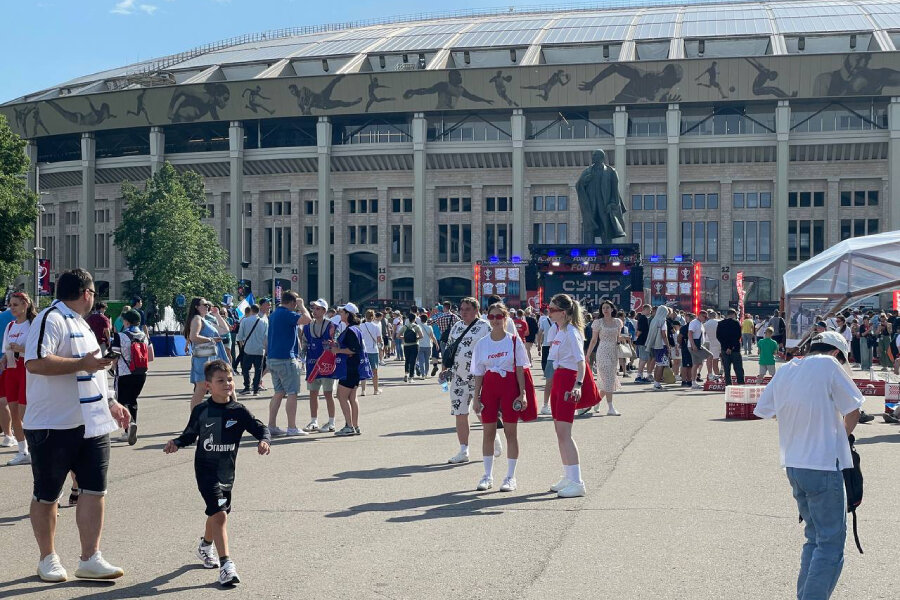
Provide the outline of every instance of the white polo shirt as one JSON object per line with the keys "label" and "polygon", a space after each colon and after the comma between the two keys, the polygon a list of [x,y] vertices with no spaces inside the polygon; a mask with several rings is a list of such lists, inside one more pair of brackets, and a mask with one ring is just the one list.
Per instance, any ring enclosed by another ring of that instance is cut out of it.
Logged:
{"label": "white polo shirt", "polygon": [[834,472],[837,463],[840,469],[851,468],[853,463],[842,417],[860,408],[864,400],[860,391],[838,361],[830,355],[811,355],[801,359],[797,358],[779,368],[758,401],[754,414],[762,418],[776,417],[778,422],[781,466]]}
{"label": "white polo shirt", "polygon": [[[76,428],[84,424],[79,398],[79,392],[75,374],[49,376],[26,373],[26,391],[28,403],[24,418],[24,428],[28,430],[45,429],[59,430]],[[34,319],[26,343],[25,362],[52,355],[67,358],[74,358],[74,353],[65,317],[56,309],[46,308]],[[74,321],[74,325],[84,336],[89,347],[99,352],[99,346],[90,328],[80,315]],[[105,371],[97,372],[98,377],[105,377]]]}

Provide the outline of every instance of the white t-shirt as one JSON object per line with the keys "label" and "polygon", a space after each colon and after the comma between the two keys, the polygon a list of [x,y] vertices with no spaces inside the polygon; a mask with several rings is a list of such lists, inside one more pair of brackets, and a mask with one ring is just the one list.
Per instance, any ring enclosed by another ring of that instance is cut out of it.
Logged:
{"label": "white t-shirt", "polygon": [[[73,429],[85,424],[79,401],[79,391],[75,374],[51,376],[28,374],[26,379],[26,390],[28,405],[24,419],[24,429],[51,429],[56,430]],[[38,348],[42,358],[51,355],[72,359],[75,351],[72,345],[65,318],[58,310],[48,308],[41,312],[35,320],[27,338],[26,345],[25,361],[38,359]],[[78,316],[73,322],[73,327],[83,334],[88,349],[96,353],[100,350],[92,331],[82,317]],[[41,326],[46,314],[46,323],[41,336]],[[95,374],[99,377],[106,377],[104,370]]]}
{"label": "white t-shirt", "polygon": [[[698,346],[702,346],[705,341],[704,336],[704,331],[703,324],[700,320],[695,318],[689,323],[688,328],[691,336],[696,342]],[[687,347],[691,348],[690,343]]]}
{"label": "white t-shirt", "polygon": [[368,354],[373,354],[378,352],[378,341],[382,339],[382,330],[380,322],[376,321],[372,321],[370,322],[364,322],[359,326],[362,336],[364,352]]}
{"label": "white t-shirt", "polygon": [[399,333],[399,329],[402,327],[403,323],[403,319],[396,317],[398,318],[394,318],[392,323],[393,325],[393,330],[396,337],[400,337]]}
{"label": "white t-shirt", "polygon": [[482,338],[476,343],[469,372],[477,376],[483,376],[488,370],[504,375],[514,371],[513,364],[513,355],[514,353],[516,366],[527,368],[531,366],[524,343],[517,335],[515,337],[515,351],[513,347],[513,342],[510,335],[499,341],[494,341],[489,335]]}
{"label": "white t-shirt", "polygon": [[433,344],[432,339],[432,335],[433,331],[429,325],[423,324],[421,323],[421,319],[419,319],[419,326],[422,331],[423,336],[418,342],[418,346],[421,348],[431,348]]}
{"label": "white t-shirt", "polygon": [[705,339],[709,342],[710,346],[717,358],[719,353],[716,349],[720,349],[720,345],[716,337],[717,328],[719,323],[719,320],[713,318],[707,320],[703,325],[705,335]]}
{"label": "white t-shirt", "polygon": [[860,391],[835,358],[828,355],[812,355],[801,359],[794,359],[779,368],[760,398],[754,413],[761,418],[777,417],[782,467],[789,467],[828,471],[835,471],[837,460],[840,469],[851,468],[853,464],[842,417],[860,408],[864,400]]}
{"label": "white t-shirt", "polygon": [[584,338],[582,332],[572,325],[568,325],[565,330],[558,330],[553,340],[548,356],[548,358],[554,361],[554,369],[567,368],[565,369],[577,370],[578,362],[585,361],[584,346]]}
{"label": "white t-shirt", "polygon": [[31,324],[27,319],[21,323],[11,322],[7,327],[4,332],[2,343],[2,351],[6,358],[7,362],[7,368],[15,368],[16,363],[15,354],[9,347],[10,344],[14,344],[25,345]]}
{"label": "white t-shirt", "polygon": [[553,337],[550,333],[550,331],[555,324],[551,321],[547,315],[543,315],[539,318],[538,327],[542,335],[542,346],[548,346],[551,344]]}

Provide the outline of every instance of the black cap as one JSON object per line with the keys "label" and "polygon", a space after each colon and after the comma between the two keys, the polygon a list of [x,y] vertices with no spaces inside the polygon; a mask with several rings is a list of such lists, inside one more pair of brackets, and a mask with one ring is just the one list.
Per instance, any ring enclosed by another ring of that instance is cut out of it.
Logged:
{"label": "black cap", "polygon": [[816,324],[817,327],[826,328],[827,330],[827,326],[826,322],[822,321],[818,321]]}

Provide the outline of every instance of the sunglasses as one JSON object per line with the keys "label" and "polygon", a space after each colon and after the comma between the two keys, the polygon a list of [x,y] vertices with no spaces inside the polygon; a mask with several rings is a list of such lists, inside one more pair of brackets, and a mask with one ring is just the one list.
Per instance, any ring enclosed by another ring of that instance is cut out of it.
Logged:
{"label": "sunglasses", "polygon": [[507,317],[506,316],[502,314],[490,314],[486,316],[489,321],[498,320],[503,320]]}
{"label": "sunglasses", "polygon": [[549,309],[548,307],[548,312],[552,313],[565,312],[563,309],[555,307],[550,307]]}

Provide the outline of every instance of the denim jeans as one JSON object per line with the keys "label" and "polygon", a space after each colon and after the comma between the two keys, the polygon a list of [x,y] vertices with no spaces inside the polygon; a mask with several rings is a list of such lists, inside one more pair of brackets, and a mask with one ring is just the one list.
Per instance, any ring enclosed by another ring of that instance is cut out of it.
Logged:
{"label": "denim jeans", "polygon": [[395,346],[397,355],[397,359],[402,361],[405,359],[404,354],[404,350],[403,346],[402,339],[399,338],[395,340]]}
{"label": "denim jeans", "polygon": [[863,371],[868,371],[872,367],[873,353],[873,348],[869,347],[868,342],[866,338],[860,338],[860,366]]}
{"label": "denim jeans", "polygon": [[805,526],[806,542],[802,549],[800,570],[797,583],[797,600],[827,600],[834,590],[843,566],[843,553],[846,535],[846,502],[843,476],[841,470],[826,471],[787,467],[786,473]]}
{"label": "denim jeans", "polygon": [[432,348],[430,347],[422,347],[420,346],[418,350],[417,363],[417,369],[422,377],[423,376],[428,374],[428,369]]}

